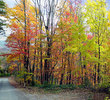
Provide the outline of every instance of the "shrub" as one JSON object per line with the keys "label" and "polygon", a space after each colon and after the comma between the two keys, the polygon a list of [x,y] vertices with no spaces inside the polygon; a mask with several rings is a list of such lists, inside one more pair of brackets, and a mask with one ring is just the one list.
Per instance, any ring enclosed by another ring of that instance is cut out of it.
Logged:
{"label": "shrub", "polygon": [[110,100],[109,97],[107,97],[103,100]]}
{"label": "shrub", "polygon": [[107,93],[110,93],[110,76],[105,76],[104,75],[103,80],[98,86],[99,91],[103,91]]}
{"label": "shrub", "polygon": [[10,73],[0,73],[0,77],[6,77],[10,76]]}
{"label": "shrub", "polygon": [[73,90],[77,88],[77,86],[73,84],[68,84],[66,85],[60,85],[60,88],[63,89],[69,89]]}
{"label": "shrub", "polygon": [[92,84],[88,78],[86,77],[85,77],[83,82],[82,87],[87,88],[92,88]]}

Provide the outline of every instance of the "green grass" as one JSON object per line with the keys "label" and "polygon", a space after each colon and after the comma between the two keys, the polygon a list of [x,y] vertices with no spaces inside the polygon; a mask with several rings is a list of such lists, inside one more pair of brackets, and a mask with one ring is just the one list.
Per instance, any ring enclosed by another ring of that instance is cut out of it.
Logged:
{"label": "green grass", "polygon": [[36,87],[44,89],[46,91],[50,91],[57,92],[61,91],[65,89],[73,90],[77,88],[77,86],[73,84],[64,85],[60,85],[50,84],[45,83],[41,85],[37,84],[35,85]]}

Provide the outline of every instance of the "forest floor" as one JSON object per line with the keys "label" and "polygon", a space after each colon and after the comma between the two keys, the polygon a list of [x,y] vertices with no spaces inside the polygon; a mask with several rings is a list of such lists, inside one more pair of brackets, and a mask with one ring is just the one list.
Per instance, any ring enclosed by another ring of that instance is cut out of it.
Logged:
{"label": "forest floor", "polygon": [[30,96],[28,97],[32,99],[30,100],[104,100],[104,98],[108,96],[107,94],[103,93],[91,92],[90,90],[84,89],[80,89],[70,90],[64,89],[55,91],[53,90],[47,90],[36,87],[30,87],[30,86],[23,88],[25,87],[21,86],[16,82],[15,82],[13,78],[9,78],[9,80],[10,84],[16,88],[17,88],[24,92],[26,96]]}

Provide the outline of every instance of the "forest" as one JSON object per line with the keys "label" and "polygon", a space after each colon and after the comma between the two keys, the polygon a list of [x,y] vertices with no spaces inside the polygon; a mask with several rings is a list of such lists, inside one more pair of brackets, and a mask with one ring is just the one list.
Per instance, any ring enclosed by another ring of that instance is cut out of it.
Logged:
{"label": "forest", "polygon": [[92,88],[99,89],[110,92],[110,12],[108,8],[109,4],[104,0],[88,0],[84,2],[83,0],[16,0],[16,5],[12,8],[6,7],[6,12],[5,16],[8,21],[8,26],[11,30],[11,34],[7,37],[6,44],[7,47],[11,49],[9,53],[1,54],[1,56],[6,56],[6,60],[9,72],[16,78],[19,83],[25,86],[31,85],[32,86],[38,85],[49,86],[53,85],[56,86],[61,86],[65,88],[67,87],[70,89],[76,87]]}

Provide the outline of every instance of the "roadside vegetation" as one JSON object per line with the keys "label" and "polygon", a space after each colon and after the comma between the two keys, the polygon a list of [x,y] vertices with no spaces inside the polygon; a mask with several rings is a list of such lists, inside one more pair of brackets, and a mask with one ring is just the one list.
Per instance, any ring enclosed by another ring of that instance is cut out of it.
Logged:
{"label": "roadside vegetation", "polygon": [[6,62],[8,65],[8,72],[13,75],[17,82],[25,87],[30,86],[41,88],[48,90],[53,90],[55,91],[65,89],[69,90],[82,89],[87,89],[91,91],[104,92],[110,94],[110,11],[107,10],[107,4],[105,0],[88,0],[85,2],[81,0],[44,0],[29,0],[16,0],[16,5],[12,8],[7,7],[6,11],[7,11],[6,17],[9,22],[9,26],[11,30],[11,34],[7,38],[6,42],[6,46],[9,48],[11,52],[6,54],[1,54],[1,56],[6,56]]}

